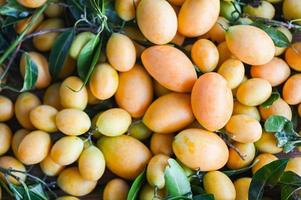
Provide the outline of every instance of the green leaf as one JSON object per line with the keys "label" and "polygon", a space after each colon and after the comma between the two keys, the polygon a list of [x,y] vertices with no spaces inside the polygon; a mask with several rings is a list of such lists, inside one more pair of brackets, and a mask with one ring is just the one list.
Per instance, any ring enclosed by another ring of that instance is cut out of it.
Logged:
{"label": "green leaf", "polygon": [[202,195],[193,196],[193,200],[214,200],[214,195],[210,194],[200,194]]}
{"label": "green leaf", "polygon": [[287,153],[294,149],[296,142],[300,141],[301,138],[298,133],[294,131],[293,125],[291,121],[288,121],[285,125],[282,131],[274,133],[277,140],[277,146],[279,147],[283,147],[283,151],[286,153]]}
{"label": "green leaf", "polygon": [[281,200],[294,200],[298,198],[292,198],[294,194],[297,194],[295,193],[300,192],[301,188],[301,187],[294,186],[288,185],[283,185],[281,188]]}
{"label": "green leaf", "polygon": [[188,195],[188,197],[190,197],[189,194],[191,195],[191,187],[188,179],[186,176],[184,171],[180,165],[174,159],[170,159],[168,160],[168,164],[166,167],[164,172],[165,182],[165,186],[169,196],[181,196]]}
{"label": "green leaf", "polygon": [[202,194],[206,193],[204,189],[199,185],[193,184],[191,184],[192,193],[195,195]]}
{"label": "green leaf", "polygon": [[192,199],[186,196],[168,196],[170,197],[166,197],[165,200],[190,200]]}
{"label": "green leaf", "polygon": [[50,54],[49,59],[49,70],[51,74],[54,79],[57,79],[61,70],[68,55],[69,50],[74,38],[75,34],[75,30],[74,28],[70,28],[69,30],[59,35],[55,42]]}
{"label": "green leaf", "polygon": [[285,125],[289,120],[286,118],[282,116],[274,115],[270,116],[265,122],[264,127],[265,131],[270,132],[278,132],[282,131]]}
{"label": "green leaf", "polygon": [[257,171],[253,176],[250,186],[249,191],[248,198],[254,200],[261,200],[264,191],[264,187],[267,185],[273,186],[277,184],[284,171],[286,166],[288,162],[288,159],[280,159],[282,160],[277,160],[270,163],[266,165]]}
{"label": "green leaf", "polygon": [[272,93],[269,99],[268,99],[262,104],[261,105],[262,108],[269,108],[274,102],[280,98],[280,94],[277,92],[272,92]]}
{"label": "green leaf", "polygon": [[35,87],[36,82],[38,77],[38,69],[36,65],[30,57],[28,53],[25,53],[25,63],[26,61],[25,69],[25,73],[23,85],[22,90],[21,88],[20,92],[27,91]]}
{"label": "green leaf", "polygon": [[283,47],[288,47],[290,45],[290,41],[288,39],[285,34],[275,28],[271,26],[267,25],[261,21],[256,21],[251,24],[251,25],[255,26],[261,29],[267,33],[270,36],[273,41],[275,45],[275,46],[285,48]]}
{"label": "green leaf", "polygon": [[232,176],[241,174],[242,173],[246,172],[252,168],[257,162],[256,161],[254,162],[250,165],[244,168],[239,169],[235,170],[231,170],[223,171],[222,172],[228,176]]}
{"label": "green leaf", "polygon": [[291,171],[288,171],[284,172],[280,178],[280,182],[281,184],[285,184],[295,186],[301,187],[301,176],[300,176],[297,174]]}
{"label": "green leaf", "polygon": [[7,16],[9,16],[17,18],[23,18],[27,17],[31,14],[32,10],[30,10],[22,6],[15,0],[10,0],[4,5],[0,6],[0,15]]}
{"label": "green leaf", "polygon": [[138,196],[138,194],[145,180],[146,173],[145,170],[138,176],[137,176],[132,185],[128,193],[127,200],[136,200]]}
{"label": "green leaf", "polygon": [[30,194],[31,195],[33,199],[40,200],[47,200],[49,199],[42,186],[39,182],[38,184],[31,185],[29,186]]}

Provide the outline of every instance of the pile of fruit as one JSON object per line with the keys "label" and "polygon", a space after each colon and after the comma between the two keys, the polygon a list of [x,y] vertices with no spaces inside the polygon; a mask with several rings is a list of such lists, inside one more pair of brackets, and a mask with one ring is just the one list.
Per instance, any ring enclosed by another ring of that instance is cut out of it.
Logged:
{"label": "pile of fruit", "polygon": [[301,100],[301,0],[43,0],[0,0],[0,199],[46,200],[50,199],[65,200],[89,199],[118,200],[246,200],[275,199],[288,200],[301,199],[301,138],[300,131]]}

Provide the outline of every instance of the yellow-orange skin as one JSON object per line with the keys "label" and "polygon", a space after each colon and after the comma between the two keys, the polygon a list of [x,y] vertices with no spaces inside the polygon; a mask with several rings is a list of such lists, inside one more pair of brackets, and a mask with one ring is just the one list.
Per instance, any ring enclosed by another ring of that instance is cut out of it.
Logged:
{"label": "yellow-orange skin", "polygon": [[138,25],[141,31],[146,38],[150,41],[155,44],[165,44],[169,42],[173,39],[176,34],[177,30],[177,15],[172,7],[167,1],[163,0],[141,0],[137,8],[136,13],[136,17]]}
{"label": "yellow-orange skin", "polygon": [[[48,62],[46,58],[41,54],[36,52],[30,52],[28,53],[31,60],[36,64],[38,72],[38,75],[37,80],[35,84],[35,87],[38,89],[46,88],[50,84],[51,80],[51,76],[49,72],[48,66]],[[20,70],[23,77],[25,77],[25,72],[26,62],[25,55],[27,54],[23,54],[21,58],[20,65]]]}
{"label": "yellow-orange skin", "polygon": [[63,66],[59,74],[59,78],[63,79],[71,75],[73,72],[75,68],[76,64],[76,60],[71,57],[72,56],[67,56],[67,57],[64,62]]}
{"label": "yellow-orange skin", "polygon": [[223,167],[227,162],[229,154],[228,149],[224,141],[220,137],[215,134],[211,132],[200,129],[187,129],[183,131],[176,135],[172,145],[174,153],[179,160],[185,165],[190,168],[195,170],[198,169],[202,171],[210,171],[219,169]]}
{"label": "yellow-orange skin", "polygon": [[41,131],[37,130],[29,133],[25,135],[25,136],[22,140],[18,146],[18,159],[23,163],[27,165],[29,165],[36,164],[40,162],[47,156],[49,151],[51,147],[51,139],[48,133]]}
{"label": "yellow-orange skin", "polygon": [[244,12],[244,13],[248,14],[252,16],[260,17],[264,18],[271,19],[274,17],[275,13],[275,9],[273,5],[269,2],[265,1],[262,1],[260,5],[257,7],[253,7],[250,5],[246,5],[243,10]]}
{"label": "yellow-orange skin", "polygon": [[172,143],[174,139],[174,135],[172,134],[165,134],[153,133],[153,134],[150,141],[150,149],[154,155],[161,154],[168,155],[166,156],[171,156],[173,153],[172,147]]}
{"label": "yellow-orange skin", "polygon": [[10,128],[10,127],[3,123],[0,123],[0,134],[1,132],[0,137],[0,155],[2,155],[6,153],[9,149],[11,144],[12,138],[12,132]]}
{"label": "yellow-orange skin", "polygon": [[86,87],[82,85],[84,84],[80,78],[74,76],[70,76],[62,82],[62,83],[59,90],[60,97],[60,101],[63,108],[71,108],[83,110],[86,108],[88,101],[88,96],[86,88]]}
{"label": "yellow-orange skin", "polygon": [[236,151],[232,148],[229,149],[229,158],[227,163],[227,167],[230,169],[239,169],[243,168],[247,166],[252,162],[255,157],[256,151],[255,147],[253,143],[240,143],[236,142],[233,144],[243,156],[243,160]]}
{"label": "yellow-orange skin", "polygon": [[260,106],[259,109],[261,116],[262,119],[265,120],[269,117],[273,115],[279,115],[285,117],[290,120],[292,119],[292,111],[290,107],[283,99],[280,98],[273,102],[273,104],[267,108],[262,108],[264,107]]}
{"label": "yellow-orange skin", "polygon": [[259,169],[272,162],[276,160],[278,160],[278,158],[272,154],[266,153],[261,153],[263,154],[259,154],[255,159],[255,160],[253,161],[257,163],[252,167],[252,173],[255,174]]}
{"label": "yellow-orange skin", "polygon": [[298,107],[298,113],[300,117],[301,115],[301,104],[299,104]]}
{"label": "yellow-orange skin", "polygon": [[62,15],[64,11],[64,7],[58,4],[59,2],[59,0],[55,0],[55,1],[49,4],[47,8],[46,8],[44,12],[47,17],[51,18],[60,17]]}
{"label": "yellow-orange skin", "polygon": [[260,124],[257,120],[252,117],[242,114],[238,114],[240,115],[233,115],[230,119],[226,125],[227,134],[235,141],[243,143],[251,143],[256,141],[259,140],[262,134],[262,128]]}
{"label": "yellow-orange skin", "polygon": [[277,86],[283,83],[290,75],[291,71],[289,67],[285,61],[280,58],[274,57],[271,61],[263,65],[253,65],[251,68],[250,72],[252,77],[255,78],[261,78],[266,80],[269,81],[272,87]]}
{"label": "yellow-orange skin", "polygon": [[0,96],[0,122],[4,122],[9,120],[13,117],[14,113],[14,107],[13,103],[8,97],[1,95]]}
{"label": "yellow-orange skin", "polygon": [[133,43],[130,38],[125,35],[118,33],[113,33],[109,39],[106,46],[106,55],[110,64],[117,70],[122,72],[127,71],[128,71],[134,66],[136,59],[136,52],[135,47]]}
{"label": "yellow-orange skin", "polygon": [[230,178],[223,173],[219,171],[213,171],[206,173],[204,176],[203,182],[205,191],[210,194],[213,194],[215,200],[235,200],[236,194],[235,188]]}
{"label": "yellow-orange skin", "polygon": [[58,83],[53,83],[55,84],[50,85],[46,90],[44,94],[43,100],[43,104],[52,106],[58,110],[60,110],[62,107],[60,101],[60,93],[59,95],[60,85],[62,84]]}
{"label": "yellow-orange skin", "polygon": [[293,44],[289,47],[288,47],[285,53],[285,59],[289,66],[293,69],[297,71],[301,71],[301,42],[298,42]]}
{"label": "yellow-orange skin", "polygon": [[[19,161],[13,157],[11,156],[3,156],[1,157],[0,158],[0,167],[7,169],[12,168],[12,169],[21,171],[25,172],[26,170],[25,166]],[[26,177],[26,175],[27,174],[23,173],[12,172],[13,175],[19,177],[20,181],[25,181]],[[13,184],[18,185],[20,185],[20,182],[16,180],[16,179],[11,176],[8,176],[8,180]],[[0,173],[0,178],[5,182],[6,180],[3,174],[4,173]]]}
{"label": "yellow-orange skin", "polygon": [[88,103],[89,105],[93,105],[97,104],[101,102],[101,100],[100,100],[93,95],[90,89],[90,87],[85,88],[87,89],[88,99]]}
{"label": "yellow-orange skin", "polygon": [[156,97],[159,97],[165,95],[169,93],[171,93],[171,91],[163,86],[161,84],[154,80],[153,82],[154,92]]}
{"label": "yellow-orange skin", "polygon": [[18,158],[18,149],[19,145],[23,139],[30,131],[29,131],[25,129],[20,129],[14,133],[12,138],[11,147],[13,152],[16,158],[17,156]]}
{"label": "yellow-orange skin", "polygon": [[53,108],[52,106],[46,105],[42,105],[38,106],[32,110],[31,111],[29,115],[31,123],[38,129],[47,132],[56,132],[57,130],[56,124],[55,122],[55,118],[58,112],[57,109]]}
{"label": "yellow-orange skin", "polygon": [[94,38],[95,38],[95,34],[92,33],[87,31],[88,32],[82,32],[78,34],[77,34],[72,43],[70,48],[69,53],[70,57],[74,58],[72,59],[77,59],[82,49],[88,42]]}
{"label": "yellow-orange skin", "polygon": [[272,87],[270,83],[267,80],[259,78],[253,78],[249,79],[240,85],[237,90],[236,96],[239,102],[245,105],[250,106],[257,106],[261,104],[267,100],[270,96],[272,92]]}
{"label": "yellow-orange skin", "polygon": [[115,10],[120,18],[124,20],[124,21],[128,21],[134,19],[136,14],[136,8],[140,0],[116,0],[115,3]]}
{"label": "yellow-orange skin", "polygon": [[284,101],[285,101],[290,105],[295,105],[301,103],[301,74],[296,74],[292,76],[286,81],[282,90],[282,94]]}
{"label": "yellow-orange skin", "polygon": [[219,58],[219,54],[217,48],[214,44],[214,43],[209,40],[205,39],[198,39],[193,45],[191,51],[191,56],[193,61],[202,72],[210,72],[214,70],[217,66]]}
{"label": "yellow-orange skin", "polygon": [[168,159],[171,158],[167,156],[162,154],[158,154],[158,155],[153,156],[149,162],[147,167],[146,170],[146,177],[148,182],[151,186],[156,187],[159,189],[163,189],[165,186],[164,171],[166,167],[168,164]]}
{"label": "yellow-orange skin", "polygon": [[207,34],[208,34],[211,40],[215,42],[220,43],[224,41],[225,41],[225,36],[226,30],[229,26],[229,22],[226,18],[222,17],[219,17],[214,25],[209,31]]}
{"label": "yellow-orange skin", "polygon": [[133,118],[139,118],[143,116],[146,110],[151,103],[153,98],[153,91],[152,80],[146,71],[142,66],[137,64],[130,71],[126,72],[121,72],[119,75],[119,85],[115,97],[116,102],[120,108],[122,108],[129,112]]}
{"label": "yellow-orange skin", "polygon": [[152,200],[156,198],[164,199],[164,198],[166,195],[166,191],[167,190],[163,189],[157,191],[157,195],[156,197],[154,196],[155,192],[155,188],[149,185],[150,184],[145,184],[141,189],[139,193],[139,200]]}
{"label": "yellow-orange skin", "polygon": [[[60,33],[54,32],[50,32],[52,33],[48,33],[41,35],[33,37],[33,43],[36,48],[40,51],[50,51],[53,46],[56,39],[59,34]],[[49,18],[51,19],[44,20],[36,30],[37,31],[39,31],[49,29],[53,29],[62,28],[64,27],[64,23],[62,19],[54,18]]]}
{"label": "yellow-orange skin", "polygon": [[[284,0],[282,9],[283,13],[285,19],[289,20],[294,19],[300,19],[301,17],[301,8],[300,1],[296,0]],[[299,23],[300,25],[300,21],[296,23]]]}
{"label": "yellow-orange skin", "polygon": [[130,136],[124,135],[113,137],[108,137],[104,136],[99,139],[97,145],[103,153],[105,158],[107,168],[115,174],[125,179],[133,180],[143,171],[149,161],[151,157],[151,153],[147,147],[142,143],[138,140]]}
{"label": "yellow-orange skin", "polygon": [[226,41],[222,42],[217,46],[217,47],[219,54],[219,59],[218,66],[219,66],[223,63],[228,59],[231,58],[235,58],[235,57],[231,52],[228,47]]}
{"label": "yellow-orange skin", "polygon": [[118,200],[116,199],[124,200],[126,199],[130,188],[127,182],[119,178],[115,178],[115,179],[110,180],[106,185],[103,192],[103,200]]}
{"label": "yellow-orange skin", "polygon": [[31,122],[29,116],[30,111],[41,104],[41,103],[38,97],[32,93],[26,92],[19,95],[15,103],[15,114],[18,121],[21,125],[23,127],[30,130],[34,129],[34,127]]}
{"label": "yellow-orange skin", "polygon": [[[32,17],[28,17],[28,18],[23,19],[17,22],[15,26],[15,28],[16,32],[20,34],[21,33],[22,33],[29,24],[32,19]],[[27,32],[27,34],[29,34],[33,32],[41,23],[44,19],[44,15],[42,13],[37,19],[30,29]]]}
{"label": "yellow-orange skin", "polygon": [[237,93],[237,91],[240,85],[241,85],[247,81],[248,79],[249,78],[245,75],[243,78],[243,79],[239,86],[235,88],[233,89],[232,90],[233,97],[236,97]]}
{"label": "yellow-orange skin", "polygon": [[277,147],[277,141],[275,136],[274,133],[263,132],[261,138],[257,141],[255,142],[255,146],[258,151],[263,153],[267,153],[274,154],[279,153],[283,150],[281,149],[283,148]]}
{"label": "yellow-orange skin", "polygon": [[296,158],[291,158],[287,164],[285,171],[291,171],[299,175],[300,177],[301,175],[301,157],[294,157]]}
{"label": "yellow-orange skin", "polygon": [[227,122],[230,118],[232,113],[233,107],[233,100],[232,93],[230,89],[227,84],[227,82],[222,76],[214,72],[202,74],[196,82],[193,88],[191,96],[191,103],[193,112],[196,118],[201,125],[208,130],[215,131],[223,127]]}
{"label": "yellow-orange skin", "polygon": [[58,175],[63,169],[65,167],[54,162],[50,156],[49,154],[40,164],[40,169],[41,167],[42,172],[48,176],[54,176]]}
{"label": "yellow-orange skin", "polygon": [[257,108],[258,107],[252,106],[247,106],[242,104],[237,101],[234,101],[233,111],[233,115],[240,114],[244,114],[254,118],[255,119],[259,121],[260,121],[261,117],[260,118],[260,114]]}
{"label": "yellow-orange skin", "polygon": [[0,5],[4,5],[6,2],[6,0],[0,0]]}
{"label": "yellow-orange skin", "polygon": [[46,3],[46,0],[17,0],[19,4],[20,3],[22,6],[29,8],[37,8],[41,6],[45,3]]}
{"label": "yellow-orange skin", "polygon": [[218,0],[186,0],[183,4],[180,10],[178,17],[178,31],[185,36],[190,37],[194,37],[202,35],[209,31],[214,25],[218,18],[220,9],[220,1]]}
{"label": "yellow-orange skin", "polygon": [[68,194],[75,196],[83,196],[90,193],[96,186],[97,185],[97,181],[92,181],[84,179],[80,174],[78,168],[76,167],[71,167],[63,170],[60,174],[57,180],[57,183],[60,188],[61,189]]}
{"label": "yellow-orange skin", "polygon": [[57,200],[81,200],[77,198],[72,196],[63,196],[56,199]]}
{"label": "yellow-orange skin", "polygon": [[180,130],[184,128],[194,121],[194,117],[192,111],[190,101],[190,96],[186,94],[174,93],[170,93],[160,97],[151,104],[147,110],[143,118],[143,121],[146,126],[154,132],[159,133],[163,133],[167,134],[175,132]]}
{"label": "yellow-orange skin", "polygon": [[138,121],[134,121],[130,126],[128,130],[128,135],[129,135],[141,141],[142,141],[148,138],[152,135],[152,131],[146,127],[146,125],[140,120],[136,120]]}
{"label": "yellow-orange skin", "polygon": [[181,6],[185,1],[186,0],[169,0],[167,1],[173,5],[177,6]]}
{"label": "yellow-orange skin", "polygon": [[235,181],[234,180],[234,185],[236,192],[236,196],[235,200],[248,200],[248,196],[250,184],[251,184],[252,178],[246,177],[242,177],[244,178],[240,178]]}
{"label": "yellow-orange skin", "polygon": [[274,44],[272,40],[268,34],[262,30],[256,27],[249,25],[236,25],[230,27],[226,33],[226,42],[229,49],[237,58],[245,63],[252,65],[262,65],[267,63],[273,59],[275,52],[275,48]]}
{"label": "yellow-orange skin", "polygon": [[170,43],[176,44],[180,46],[182,46],[185,40],[185,36],[184,36],[178,32],[176,34]]}

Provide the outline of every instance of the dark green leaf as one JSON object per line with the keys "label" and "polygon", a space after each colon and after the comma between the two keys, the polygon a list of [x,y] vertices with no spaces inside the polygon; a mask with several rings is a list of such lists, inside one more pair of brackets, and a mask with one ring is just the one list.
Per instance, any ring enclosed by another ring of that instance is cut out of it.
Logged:
{"label": "dark green leaf", "polygon": [[211,194],[200,194],[202,195],[193,196],[193,200],[214,200],[214,196]]}
{"label": "dark green leaf", "polygon": [[127,200],[136,200],[138,196],[138,194],[145,180],[145,176],[146,174],[145,170],[138,176],[137,176],[132,185],[128,193]]}
{"label": "dark green leaf", "polygon": [[9,16],[11,16],[17,18],[24,18],[30,15],[32,11],[22,6],[15,0],[10,0],[4,5],[0,6],[0,15]]}
{"label": "dark green leaf", "polygon": [[251,169],[257,162],[256,161],[254,162],[250,165],[244,168],[239,169],[235,170],[231,170],[223,171],[222,172],[228,176],[231,176],[238,175],[247,171]]}
{"label": "dark green leaf", "polygon": [[297,174],[291,171],[288,171],[284,172],[280,178],[280,183],[283,184],[291,185],[301,187],[301,177]]}
{"label": "dark green leaf", "polygon": [[189,181],[185,174],[185,173],[181,166],[173,159],[169,159],[168,161],[168,165],[166,167],[164,172],[165,182],[165,186],[169,196],[183,196],[189,194],[191,194],[191,189]]}
{"label": "dark green leaf", "polygon": [[291,121],[288,121],[283,128],[283,130],[275,133],[275,136],[277,140],[277,146],[279,147],[283,147],[283,151],[286,153],[287,153],[294,149],[296,142],[296,141],[300,141],[301,138],[298,133],[294,131],[293,125]]}
{"label": "dark green leaf", "polygon": [[30,90],[30,89],[34,88],[38,77],[38,69],[36,65],[30,57],[28,53],[26,53],[25,56],[25,63],[26,61],[25,70],[25,74],[24,79],[23,86],[21,90],[21,92]]}
{"label": "dark green leaf", "polygon": [[261,200],[264,191],[264,187],[267,185],[273,186],[278,183],[279,180],[283,173],[288,162],[288,159],[280,159],[282,160],[277,160],[270,163],[266,165],[257,171],[253,176],[250,186],[249,191],[248,198],[254,200]]}
{"label": "dark green leaf", "polygon": [[283,185],[281,188],[281,200],[297,200],[295,199],[299,200],[299,198],[293,198],[293,195],[297,193],[298,192],[300,192],[301,188],[301,187],[288,185]]}
{"label": "dark green leaf", "polygon": [[200,182],[199,185],[191,184],[192,193],[195,195],[202,194],[206,193],[204,189],[200,186],[201,184]]}
{"label": "dark green leaf", "polygon": [[54,79],[57,79],[61,70],[68,55],[70,47],[73,41],[75,35],[75,31],[74,28],[70,28],[69,30],[59,35],[56,41],[55,42],[50,54],[49,59],[49,68],[50,72]]}
{"label": "dark green leaf", "polygon": [[269,108],[274,102],[280,98],[280,94],[277,92],[272,92],[272,93],[269,99],[264,102],[261,106],[263,108]]}
{"label": "dark green leaf", "polygon": [[285,125],[289,120],[286,118],[282,116],[274,115],[270,116],[265,122],[264,127],[265,131],[270,132],[278,132],[282,131]]}
{"label": "dark green leaf", "polygon": [[190,200],[192,199],[186,196],[169,196],[171,197],[166,197],[165,200]]}

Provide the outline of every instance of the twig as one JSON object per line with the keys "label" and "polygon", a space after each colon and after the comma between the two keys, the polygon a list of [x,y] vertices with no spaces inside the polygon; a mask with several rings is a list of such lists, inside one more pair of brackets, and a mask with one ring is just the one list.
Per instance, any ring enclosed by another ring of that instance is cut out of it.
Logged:
{"label": "twig", "polygon": [[20,43],[19,44],[15,50],[8,63],[6,66],[5,70],[4,70],[2,75],[1,73],[0,80],[1,81],[2,81],[8,72],[10,68],[10,67],[14,61],[14,60],[16,57],[20,49],[22,42]]}

